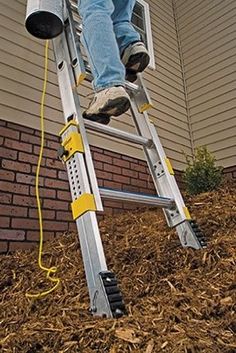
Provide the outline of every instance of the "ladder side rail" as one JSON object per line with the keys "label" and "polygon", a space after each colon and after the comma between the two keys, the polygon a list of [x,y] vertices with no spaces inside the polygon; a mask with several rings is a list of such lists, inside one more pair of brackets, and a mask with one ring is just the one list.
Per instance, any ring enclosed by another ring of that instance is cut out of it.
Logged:
{"label": "ladder side rail", "polygon": [[173,174],[173,171],[168,159],[167,159],[156,130],[154,124],[150,122],[146,112],[142,113],[138,112],[137,103],[132,98],[131,106],[131,110],[137,130],[140,135],[153,140],[153,146],[150,148],[143,146],[144,152],[147,158],[147,161],[158,195],[172,198],[176,204],[175,210],[163,209],[164,214],[168,225],[171,227],[175,227],[181,243],[182,247],[191,247],[197,249],[205,247],[205,241],[202,232],[194,227],[187,208],[184,203],[183,199]]}
{"label": "ladder side rail", "polygon": [[[148,166],[158,195],[162,197],[168,197],[172,199],[176,200],[174,193],[173,193],[166,177],[164,166],[167,163],[161,157],[158,152],[155,137],[153,136],[149,126],[146,121],[147,117],[147,113],[140,113],[135,102],[131,98],[131,110],[135,125],[139,134],[153,140],[153,144],[151,148],[146,148],[144,145],[143,148],[147,161]],[[171,228],[181,223],[185,219],[183,219],[179,209],[176,206],[175,210],[163,210],[168,224]]]}
{"label": "ladder side rail", "polygon": [[[88,285],[91,309],[94,315],[112,317],[112,312],[101,280],[100,273],[107,271],[107,267],[99,230],[96,215],[94,211],[88,211],[76,220],[79,236],[86,277]],[[84,144],[85,156],[86,162],[89,161],[86,168],[84,156],[76,152],[74,156],[74,162],[72,166],[74,170],[70,173],[69,159],[66,165],[70,182],[70,187],[75,184],[74,173],[75,175],[75,168],[84,175],[76,178],[76,183],[78,183],[78,178],[84,182],[79,188],[82,194],[90,191],[90,185],[87,174],[87,169],[94,169],[88,145],[82,118],[80,111],[80,107],[77,94],[74,88],[75,84],[72,69],[70,65],[70,59],[64,31],[61,35],[53,40],[53,44],[56,61],[59,86],[65,120],[66,124],[69,117],[73,116],[76,121],[79,121],[80,131]],[[75,201],[78,196],[71,188],[72,200]],[[66,133],[62,134],[63,140],[66,139],[67,135],[71,128],[70,126]],[[94,171],[94,177],[95,185],[97,185],[96,175]],[[97,192],[99,192],[97,186]]]}
{"label": "ladder side rail", "polygon": [[89,175],[90,183],[95,200],[98,211],[103,211],[103,207],[98,187],[98,185],[91,154],[87,137],[83,119],[81,112],[80,104],[75,85],[74,77],[71,65],[67,65],[70,63],[70,57],[69,52],[66,41],[65,33],[62,33],[60,36],[53,39],[53,44],[54,50],[58,76],[59,88],[61,96],[62,104],[65,117],[65,122],[68,123],[68,119],[72,118],[78,122],[80,131],[84,145],[86,163]]}

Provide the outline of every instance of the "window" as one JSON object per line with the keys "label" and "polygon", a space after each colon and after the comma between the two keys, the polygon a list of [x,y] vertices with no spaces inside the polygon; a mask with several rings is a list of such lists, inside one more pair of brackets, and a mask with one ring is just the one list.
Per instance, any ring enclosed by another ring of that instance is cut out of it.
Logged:
{"label": "window", "polygon": [[155,61],[153,48],[153,44],[151,26],[150,18],[149,5],[146,1],[142,0],[137,0],[135,5],[133,14],[132,18],[132,22],[135,28],[140,34],[142,38],[148,49],[150,56],[150,62],[149,67],[153,69],[155,69]]}

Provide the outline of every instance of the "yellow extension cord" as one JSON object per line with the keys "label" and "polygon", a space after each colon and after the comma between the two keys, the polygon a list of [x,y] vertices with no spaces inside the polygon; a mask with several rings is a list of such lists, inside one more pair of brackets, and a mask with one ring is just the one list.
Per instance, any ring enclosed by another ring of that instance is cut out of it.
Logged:
{"label": "yellow extension cord", "polygon": [[38,264],[40,269],[46,272],[46,278],[50,281],[55,284],[53,287],[46,291],[41,292],[34,294],[26,293],[27,298],[41,298],[47,295],[55,290],[59,286],[60,282],[60,278],[51,277],[51,275],[56,273],[57,269],[56,267],[52,267],[48,268],[43,266],[42,262],[43,244],[43,227],[42,214],[39,193],[39,181],[40,169],[42,160],[44,144],[44,106],[47,86],[48,74],[48,54],[49,42],[47,39],[45,46],[45,54],[44,75],[44,79],[42,95],[41,100],[40,115],[41,137],[41,144],[38,162],[36,174],[36,196],[38,211],[39,222],[40,232],[40,241],[39,245]]}

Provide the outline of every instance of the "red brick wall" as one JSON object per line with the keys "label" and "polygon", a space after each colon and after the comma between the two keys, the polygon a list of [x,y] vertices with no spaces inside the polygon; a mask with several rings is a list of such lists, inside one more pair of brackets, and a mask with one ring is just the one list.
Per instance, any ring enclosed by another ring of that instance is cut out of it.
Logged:
{"label": "red brick wall", "polygon": [[[0,120],[0,252],[12,251],[16,249],[29,248],[35,245],[38,239],[39,230],[35,193],[35,176],[40,144],[40,132],[32,129]],[[71,199],[65,166],[57,159],[57,150],[59,146],[59,138],[46,133],[44,153],[40,176],[40,196],[42,203],[44,226],[44,238],[48,239],[67,231],[76,231],[75,223],[72,219],[70,208]],[[91,147],[99,186],[134,192],[155,193],[154,187],[145,162],[137,159],[95,147]],[[133,209],[138,207],[131,204],[106,200],[104,202],[105,213],[99,215],[100,218],[107,214],[122,212],[126,209]],[[228,173],[236,179],[236,169],[229,168]],[[181,172],[176,171],[176,177],[182,187]]]}
{"label": "red brick wall", "polygon": [[[28,248],[34,246],[39,236],[39,230],[35,193],[35,176],[40,144],[40,132],[36,130],[0,120],[0,252],[11,251],[22,248]],[[57,150],[59,146],[59,138],[53,135],[46,134],[44,153],[40,176],[40,197],[42,201],[44,228],[44,238],[48,239],[66,231],[76,230],[75,225],[71,215],[70,206],[71,199],[65,166],[57,159]],[[91,147],[98,180],[100,186],[122,190],[149,193],[154,193],[154,187],[145,162],[95,147]],[[136,208],[137,206],[106,200],[104,204],[106,213],[122,212],[126,209]]]}

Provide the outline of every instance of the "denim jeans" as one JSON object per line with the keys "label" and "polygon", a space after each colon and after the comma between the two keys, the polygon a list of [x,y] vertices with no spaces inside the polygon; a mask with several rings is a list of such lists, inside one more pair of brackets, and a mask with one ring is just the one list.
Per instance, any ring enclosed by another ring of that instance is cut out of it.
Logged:
{"label": "denim jeans", "polygon": [[135,0],[78,0],[78,10],[82,19],[83,29],[81,39],[82,43],[86,50],[93,75],[94,76],[93,85],[94,90],[98,91],[105,88],[117,85],[124,85],[125,77],[125,68],[120,59],[121,54],[128,45],[132,43],[140,40],[140,34],[136,32],[131,23],[131,18],[133,10],[135,4]]}

